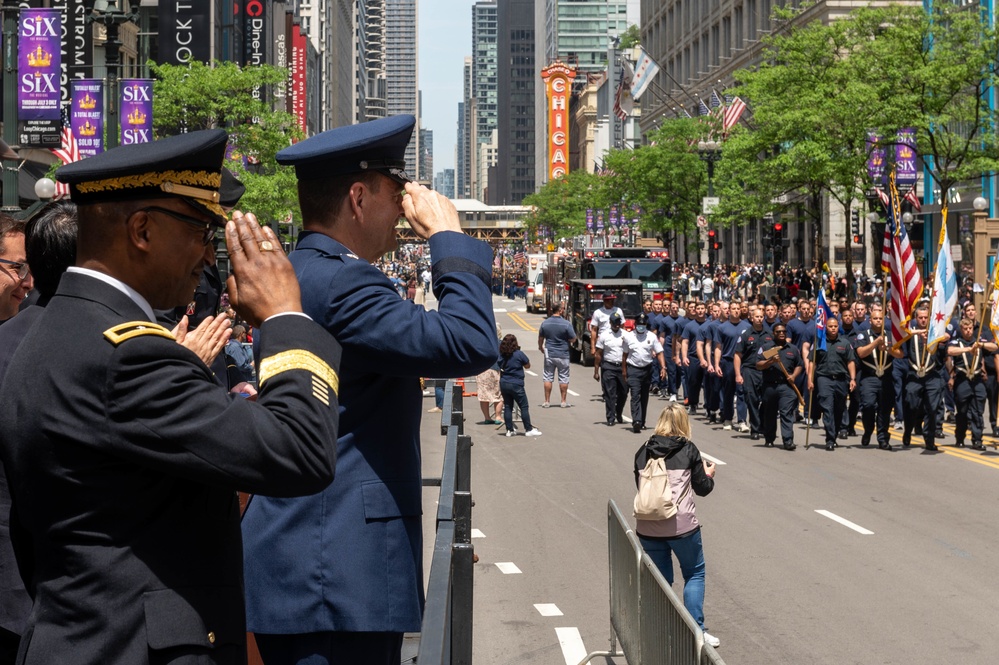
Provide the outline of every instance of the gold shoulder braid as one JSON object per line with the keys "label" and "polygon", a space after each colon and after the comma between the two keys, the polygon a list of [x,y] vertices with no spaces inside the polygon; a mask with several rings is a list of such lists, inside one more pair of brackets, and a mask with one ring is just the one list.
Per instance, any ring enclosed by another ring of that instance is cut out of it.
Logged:
{"label": "gold shoulder braid", "polygon": [[313,374],[313,393],[316,398],[329,405],[327,384],[334,394],[338,394],[339,380],[335,371],[323,360],[311,352],[300,349],[292,349],[261,359],[258,375],[258,383],[261,388],[267,380],[283,372],[294,370],[304,370]]}
{"label": "gold shoulder braid", "polygon": [[117,325],[105,331],[103,335],[107,339],[116,347],[126,340],[141,336],[158,336],[167,338],[175,341],[175,337],[168,329],[155,323],[144,321],[134,321]]}

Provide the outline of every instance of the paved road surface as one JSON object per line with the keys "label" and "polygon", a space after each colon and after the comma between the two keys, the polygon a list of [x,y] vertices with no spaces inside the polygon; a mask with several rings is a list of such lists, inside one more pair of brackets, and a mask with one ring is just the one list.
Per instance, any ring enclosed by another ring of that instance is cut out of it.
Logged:
{"label": "paved road surface", "polygon": [[[695,417],[693,438],[702,452],[720,461],[715,492],[697,501],[707,560],[706,620],[709,630],[723,641],[720,652],[728,664],[922,664],[999,662],[999,633],[994,628],[999,595],[995,574],[999,544],[999,453],[954,448],[951,427],[942,453],[927,453],[920,447],[892,452],[860,447],[857,436],[830,453],[820,445],[804,450],[805,428],[796,428],[797,451],[766,448],[742,434],[722,430]],[[524,304],[494,299],[503,333],[513,332],[534,364],[527,381],[532,418],[544,436],[505,438],[503,427],[481,425],[476,398],[466,398],[466,430],[473,438],[474,546],[480,558],[475,571],[475,664],[575,664],[585,652],[607,648],[609,632],[606,526],[606,504],[612,498],[627,516],[635,490],[632,472],[633,454],[650,433],[634,434],[624,425],[607,428],[592,368],[572,365],[570,409],[542,409],[541,363],[536,330],[543,317],[523,312]],[[438,419],[429,413],[423,424],[426,474],[440,473]],[[426,512],[431,516],[436,494],[426,490]],[[811,443],[821,443],[821,430],[811,431]],[[664,404],[652,397],[650,410]]]}

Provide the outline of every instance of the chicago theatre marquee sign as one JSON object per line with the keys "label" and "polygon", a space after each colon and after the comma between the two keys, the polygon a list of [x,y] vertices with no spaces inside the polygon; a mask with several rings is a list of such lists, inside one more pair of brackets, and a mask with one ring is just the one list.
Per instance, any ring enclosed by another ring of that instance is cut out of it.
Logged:
{"label": "chicago theatre marquee sign", "polygon": [[568,126],[569,116],[568,105],[572,81],[576,75],[575,68],[558,61],[541,70],[541,75],[546,87],[548,102],[548,179],[552,180],[565,176],[569,171],[568,162],[569,147],[568,140]]}

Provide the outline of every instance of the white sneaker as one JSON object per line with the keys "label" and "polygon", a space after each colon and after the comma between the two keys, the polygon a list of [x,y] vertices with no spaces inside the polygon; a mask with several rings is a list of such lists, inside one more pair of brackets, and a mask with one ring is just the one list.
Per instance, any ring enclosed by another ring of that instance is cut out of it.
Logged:
{"label": "white sneaker", "polygon": [[669,400],[671,402],[676,402],[677,400],[677,398],[675,394],[671,394]]}
{"label": "white sneaker", "polygon": [[508,430],[506,433],[506,437],[514,437],[516,434],[517,433],[513,430]]}
{"label": "white sneaker", "polygon": [[550,407],[550,403],[546,401],[547,402],[542,403],[541,407],[546,409]]}
{"label": "white sneaker", "polygon": [[720,639],[714,636],[707,632],[703,632],[704,643],[714,648],[720,647]]}
{"label": "white sneaker", "polygon": [[730,431],[734,428],[733,427],[730,421],[726,421],[723,427],[723,430]]}
{"label": "white sneaker", "polygon": [[741,422],[738,427],[738,431],[745,433],[749,432],[751,431],[749,425],[745,422]]}
{"label": "white sneaker", "polygon": [[542,434],[542,432],[536,428],[534,428],[527,432],[526,432],[525,436],[531,437],[535,437],[543,435]]}

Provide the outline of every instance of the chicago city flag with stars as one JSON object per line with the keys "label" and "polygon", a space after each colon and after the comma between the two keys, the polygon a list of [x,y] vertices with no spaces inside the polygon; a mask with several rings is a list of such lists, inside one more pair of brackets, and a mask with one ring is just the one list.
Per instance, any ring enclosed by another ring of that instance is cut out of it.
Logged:
{"label": "chicago city flag with stars", "polygon": [[945,222],[941,231],[940,246],[936,266],[931,304],[931,313],[927,338],[927,348],[931,351],[935,349],[938,343],[948,339],[947,326],[958,300],[958,285]]}

